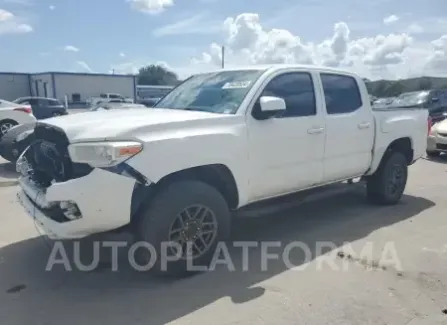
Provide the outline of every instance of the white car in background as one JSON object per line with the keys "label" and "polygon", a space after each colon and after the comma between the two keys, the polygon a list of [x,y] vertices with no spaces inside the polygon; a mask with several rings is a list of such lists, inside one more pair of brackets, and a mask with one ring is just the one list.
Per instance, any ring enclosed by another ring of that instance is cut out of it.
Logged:
{"label": "white car in background", "polygon": [[131,103],[134,101],[130,98],[125,97],[119,94],[109,93],[103,93],[98,97],[93,97],[91,98],[87,101],[89,105],[93,107],[98,105],[99,103],[104,102],[108,102],[114,100],[121,100],[122,102],[126,102]]}
{"label": "white car in background", "polygon": [[431,128],[428,136],[427,143],[427,156],[431,157],[435,157],[439,156],[442,152],[447,153],[447,119],[442,121],[434,124]]}
{"label": "white car in background", "polygon": [[0,99],[0,139],[7,133],[9,129],[17,125],[22,124],[32,123],[36,121],[36,119],[32,113],[32,108],[28,105],[22,105]]}

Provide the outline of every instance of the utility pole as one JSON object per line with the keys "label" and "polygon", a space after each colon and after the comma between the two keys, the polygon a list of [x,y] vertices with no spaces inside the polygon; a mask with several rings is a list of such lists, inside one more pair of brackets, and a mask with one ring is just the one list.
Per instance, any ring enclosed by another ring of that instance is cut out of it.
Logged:
{"label": "utility pole", "polygon": [[223,45],[221,48],[221,63],[222,69],[224,69],[225,63],[225,48]]}

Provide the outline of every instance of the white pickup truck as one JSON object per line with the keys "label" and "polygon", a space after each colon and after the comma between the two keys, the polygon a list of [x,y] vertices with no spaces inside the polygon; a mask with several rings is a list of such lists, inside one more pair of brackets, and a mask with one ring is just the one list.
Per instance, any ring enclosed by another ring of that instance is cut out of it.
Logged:
{"label": "white pickup truck", "polygon": [[196,265],[205,265],[210,262],[217,244],[229,236],[232,212],[256,202],[336,182],[362,177],[366,184],[368,199],[379,204],[395,204],[401,197],[407,182],[407,168],[425,153],[429,128],[427,110],[418,109],[372,110],[368,93],[362,78],[354,74],[333,69],[293,65],[260,66],[198,74],[180,84],[151,109],[121,110],[70,115],[38,122],[34,132],[35,140],[18,161],[17,168],[22,174],[18,198],[22,205],[51,238],[78,238],[127,226],[141,239],[153,245],[160,252],[165,242],[176,243],[178,259],[169,264],[166,272],[178,274],[186,271],[187,260]]}

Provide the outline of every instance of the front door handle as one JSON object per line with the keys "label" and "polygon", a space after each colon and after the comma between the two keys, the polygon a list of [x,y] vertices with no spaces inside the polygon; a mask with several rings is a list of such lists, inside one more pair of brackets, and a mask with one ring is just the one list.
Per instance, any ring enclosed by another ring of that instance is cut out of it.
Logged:
{"label": "front door handle", "polygon": [[320,127],[322,128],[311,128],[307,130],[308,134],[318,134],[323,132],[324,130],[324,128]]}
{"label": "front door handle", "polygon": [[358,128],[361,129],[366,129],[370,127],[371,123],[367,122],[363,123],[358,124]]}

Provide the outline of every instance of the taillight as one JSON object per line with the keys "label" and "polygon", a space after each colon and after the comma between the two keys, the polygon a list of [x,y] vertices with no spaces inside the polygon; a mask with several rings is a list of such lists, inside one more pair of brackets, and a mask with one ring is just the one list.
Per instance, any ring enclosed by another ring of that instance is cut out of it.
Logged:
{"label": "taillight", "polygon": [[13,110],[17,111],[26,112],[24,113],[30,114],[32,113],[32,109],[27,107],[18,107],[20,108],[16,108]]}

